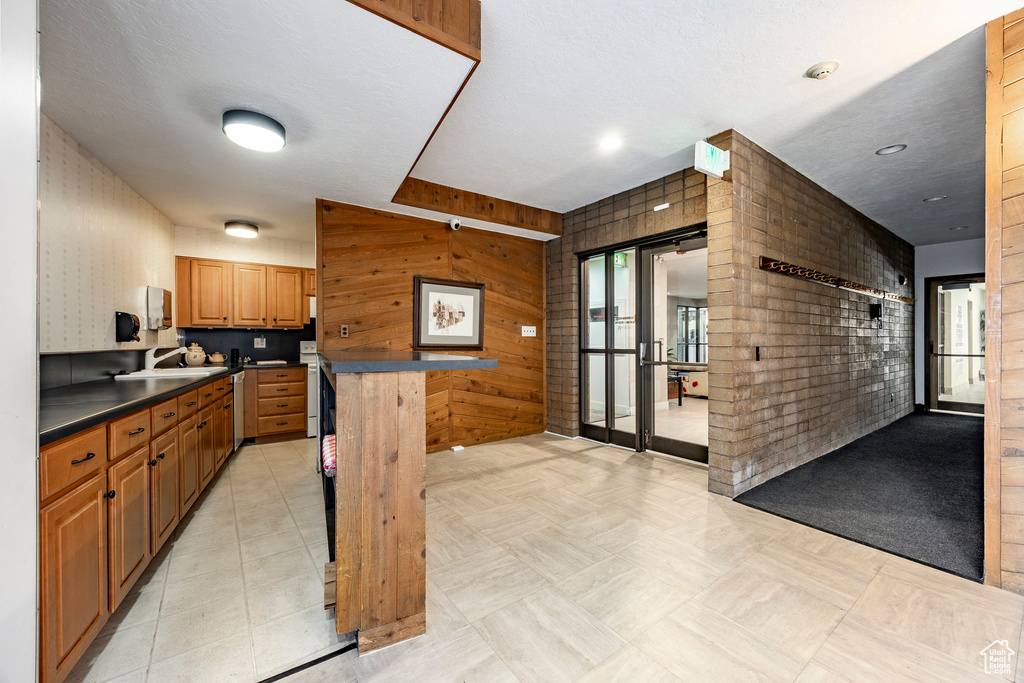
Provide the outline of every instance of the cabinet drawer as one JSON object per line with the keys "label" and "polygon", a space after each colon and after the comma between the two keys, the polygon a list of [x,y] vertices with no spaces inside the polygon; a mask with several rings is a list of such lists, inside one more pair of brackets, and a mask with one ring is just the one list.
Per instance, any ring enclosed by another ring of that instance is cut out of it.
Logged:
{"label": "cabinet drawer", "polygon": [[108,428],[109,458],[113,460],[148,442],[152,434],[150,418],[150,410],[146,410],[137,412],[109,423]]}
{"label": "cabinet drawer", "polygon": [[257,431],[258,435],[265,435],[298,431],[305,431],[306,427],[306,416],[302,414],[293,414],[289,415],[285,415],[262,417],[257,417]]}
{"label": "cabinet drawer", "polygon": [[198,392],[199,409],[203,409],[217,400],[218,393],[215,389],[216,382],[210,382],[199,387]]}
{"label": "cabinet drawer", "polygon": [[263,398],[258,400],[258,408],[257,415],[261,417],[288,414],[304,414],[305,410],[305,397],[301,395],[297,396],[287,396],[283,395],[279,398]]}
{"label": "cabinet drawer", "polygon": [[102,470],[107,450],[107,434],[105,425],[100,425],[85,432],[75,435],[43,448],[40,452],[40,475],[41,497],[44,501],[60,491]]}
{"label": "cabinet drawer", "polygon": [[192,390],[177,396],[178,408],[178,419],[183,420],[196,413],[198,409],[198,390]]}
{"label": "cabinet drawer", "polygon": [[260,384],[258,388],[258,398],[268,398],[284,396],[301,396],[305,394],[306,386],[304,382],[301,383],[296,382],[284,384]]}
{"label": "cabinet drawer", "polygon": [[157,435],[176,425],[178,421],[178,399],[174,398],[159,404],[151,408],[151,420],[153,428],[153,436]]}
{"label": "cabinet drawer", "polygon": [[215,399],[218,400],[227,394],[231,390],[230,378],[223,378],[213,382],[213,386],[215,394]]}
{"label": "cabinet drawer", "polygon": [[304,381],[308,372],[307,367],[299,367],[272,369],[262,369],[257,371],[257,380],[259,384],[286,383]]}

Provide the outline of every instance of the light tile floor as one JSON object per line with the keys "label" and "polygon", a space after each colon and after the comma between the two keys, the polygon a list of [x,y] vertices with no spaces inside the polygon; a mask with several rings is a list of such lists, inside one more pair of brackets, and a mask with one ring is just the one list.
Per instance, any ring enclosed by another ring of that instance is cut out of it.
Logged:
{"label": "light tile floor", "polygon": [[[990,681],[980,651],[995,640],[1007,640],[1016,652],[1020,650],[1024,597],[977,584],[745,507],[707,492],[707,471],[683,462],[550,435],[535,436],[428,456],[428,635],[364,656],[349,652],[287,678],[290,683],[322,681],[509,682],[696,681]],[[320,568],[324,559],[322,521],[302,512],[316,492],[298,472],[313,457],[310,445],[246,450],[233,460],[205,503],[167,556],[154,566],[115,629],[109,626],[98,656],[90,651],[91,680],[183,680],[249,681],[339,645],[321,605]],[[144,657],[128,655],[152,648],[151,661],[132,669]],[[200,552],[211,569],[186,558]],[[1024,666],[1004,679],[1024,681]],[[212,610],[205,596],[218,595],[218,607]],[[234,531],[220,528],[234,518]]]}
{"label": "light tile floor", "polygon": [[68,681],[224,682],[261,680],[344,646],[352,640],[335,634],[332,613],[323,610],[323,566],[328,559],[320,476],[315,472],[317,450],[315,438],[258,446],[245,446],[233,454],[181,524],[173,539],[162,549],[71,674]]}
{"label": "light tile floor", "polygon": [[1016,651],[1021,643],[1024,597],[983,586],[749,508],[707,492],[707,471],[690,464],[576,440],[540,435],[428,456],[428,635],[359,658],[353,651],[287,678],[290,683],[363,681],[468,682],[517,681],[565,682],[794,681],[801,683],[856,681],[999,681],[984,672],[981,650],[995,640],[1007,640]]}

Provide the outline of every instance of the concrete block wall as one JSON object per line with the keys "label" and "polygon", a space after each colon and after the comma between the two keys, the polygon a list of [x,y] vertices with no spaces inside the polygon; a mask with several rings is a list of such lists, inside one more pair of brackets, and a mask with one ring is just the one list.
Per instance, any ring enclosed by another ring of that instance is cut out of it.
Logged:
{"label": "concrete block wall", "polygon": [[[579,417],[580,380],[579,357],[579,296],[580,278],[578,253],[672,231],[704,222],[706,217],[705,176],[690,168],[563,214],[563,237],[547,242],[546,249],[547,285],[547,363],[548,431],[576,437],[580,432]],[[668,209],[654,213],[654,207],[667,202],[671,204]]]}
{"label": "concrete block wall", "polygon": [[[707,190],[709,254],[709,490],[731,497],[852,441],[913,411],[913,305],[885,301],[882,330],[870,320],[869,307],[876,299],[759,269],[761,255],[812,268],[890,292],[913,296],[914,247],[855,210],[737,132],[730,131],[710,140],[732,154],[732,169],[724,180],[709,179]],[[898,285],[899,275],[907,276],[907,286]],[[755,348],[760,346],[761,360],[755,361]]]}

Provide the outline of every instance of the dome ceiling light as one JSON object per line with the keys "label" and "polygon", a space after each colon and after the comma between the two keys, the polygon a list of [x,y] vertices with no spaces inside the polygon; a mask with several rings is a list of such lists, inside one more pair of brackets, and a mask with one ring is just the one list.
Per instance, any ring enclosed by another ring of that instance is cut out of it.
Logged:
{"label": "dome ceiling light", "polygon": [[907,148],[907,144],[896,144],[890,145],[877,150],[875,153],[876,155],[885,156],[895,154],[901,152]]}
{"label": "dome ceiling light", "polygon": [[222,130],[230,140],[241,146],[252,150],[264,152],[274,152],[279,151],[286,145],[286,132],[284,127],[277,121],[265,115],[245,110],[230,110],[223,113],[222,121]]}
{"label": "dome ceiling light", "polygon": [[252,223],[241,221],[229,221],[224,224],[224,229],[227,234],[234,237],[245,238],[250,239],[258,237],[258,226]]}

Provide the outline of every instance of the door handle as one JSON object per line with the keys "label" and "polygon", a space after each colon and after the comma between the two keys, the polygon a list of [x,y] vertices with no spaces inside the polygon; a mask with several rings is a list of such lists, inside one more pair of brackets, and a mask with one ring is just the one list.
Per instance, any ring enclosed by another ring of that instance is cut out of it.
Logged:
{"label": "door handle", "polygon": [[116,490],[111,490],[109,491],[103,495],[103,497],[111,500],[115,498],[116,494]]}
{"label": "door handle", "polygon": [[163,415],[163,419],[166,419],[175,416],[175,414],[174,412],[170,412],[170,413]]}
{"label": "door handle", "polygon": [[96,454],[94,453],[87,453],[86,457],[80,459],[72,460],[71,463],[73,465],[79,464],[85,462],[94,458]]}
{"label": "door handle", "polygon": [[140,427],[138,430],[134,431],[130,431],[128,432],[128,436],[132,436],[140,434],[144,432],[145,428]]}

